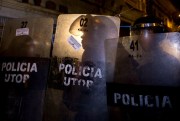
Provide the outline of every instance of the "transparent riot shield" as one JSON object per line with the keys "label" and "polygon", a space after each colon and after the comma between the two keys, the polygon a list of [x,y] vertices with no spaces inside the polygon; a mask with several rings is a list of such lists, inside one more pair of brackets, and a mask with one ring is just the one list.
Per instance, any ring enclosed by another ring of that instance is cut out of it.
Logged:
{"label": "transparent riot shield", "polygon": [[106,81],[107,83],[112,82],[113,82],[116,65],[115,64],[116,60],[116,56],[118,52],[117,53],[117,49],[119,38],[113,38],[109,39],[106,39],[104,45],[105,43],[105,60],[106,66],[105,68],[106,72],[105,70],[106,77]]}
{"label": "transparent riot shield", "polygon": [[3,38],[0,47],[0,113],[1,111],[0,118],[1,121],[42,121],[43,107],[46,83],[47,82],[50,60],[51,43],[53,28],[53,19],[49,18],[21,18],[9,20],[5,23],[5,27],[3,33]]}
{"label": "transparent riot shield", "polygon": [[119,25],[120,23],[119,18],[109,16],[105,16],[86,14],[82,15],[78,14],[59,15],[57,26],[53,51],[53,61],[51,67],[51,72],[50,79],[48,82],[48,89],[46,95],[45,115],[44,116],[45,121],[79,121],[83,120],[90,121],[107,121],[107,113],[106,90],[106,78],[105,69],[106,63],[105,58],[105,46],[104,44],[106,39],[114,38],[118,38],[119,32]]}
{"label": "transparent riot shield", "polygon": [[129,36],[120,38],[117,46],[117,50],[115,68],[113,77],[113,81],[107,83],[107,96],[110,118],[110,120],[117,121],[138,121],[136,120],[153,121],[178,120],[180,119],[178,115],[180,104],[179,106],[180,97],[178,93],[180,89],[180,48],[179,50],[180,42],[180,34],[177,32],[172,32],[168,33],[164,33],[152,34],[148,37],[146,35],[142,36]]}

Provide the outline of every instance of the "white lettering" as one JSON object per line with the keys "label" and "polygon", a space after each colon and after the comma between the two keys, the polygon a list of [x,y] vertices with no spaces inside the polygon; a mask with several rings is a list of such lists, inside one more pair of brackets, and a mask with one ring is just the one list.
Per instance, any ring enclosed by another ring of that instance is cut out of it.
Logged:
{"label": "white lettering", "polygon": [[6,63],[2,63],[2,67],[1,71],[4,71],[2,70],[6,67]]}
{"label": "white lettering", "polygon": [[[82,86],[85,86],[85,80],[81,79],[78,81],[78,85],[81,85],[82,84]],[[82,82],[83,83],[81,83],[81,82]]]}
{"label": "white lettering", "polygon": [[77,75],[76,70],[75,66],[74,68],[73,66],[72,75]]}
{"label": "white lettering", "polygon": [[16,77],[16,83],[21,83],[22,79],[23,78],[21,74],[18,74]]}
{"label": "white lettering", "polygon": [[162,96],[154,95],[156,96],[148,95],[138,95],[128,94],[114,93],[114,99],[113,99],[115,104],[119,104],[129,106],[143,107],[152,108],[154,107],[159,108],[166,108],[164,107],[172,108],[172,106],[171,101],[169,96]]}
{"label": "white lettering", "polygon": [[90,68],[86,66],[86,67],[83,68],[83,76],[88,77],[90,74],[87,72],[91,69]]}
{"label": "white lettering", "polygon": [[73,84],[74,86],[77,80],[76,78],[71,78],[72,82],[73,80]]}
{"label": "white lettering", "polygon": [[148,107],[153,107],[154,105],[149,103],[149,99],[152,97],[149,95],[147,95],[144,97],[145,101],[145,105]]}
{"label": "white lettering", "polygon": [[[30,71],[30,72],[34,72],[32,71],[37,72],[37,67],[36,63],[33,63],[31,68]],[[27,64],[30,66],[30,63]]]}
{"label": "white lettering", "polygon": [[93,85],[93,81],[91,80],[87,80],[87,86],[88,88]]}
{"label": "white lettering", "polygon": [[61,63],[59,65],[59,72],[61,72],[65,67],[65,65]]}
{"label": "white lettering", "polygon": [[5,74],[5,82],[9,82],[10,78],[10,76],[7,76],[10,74]]}
{"label": "white lettering", "polygon": [[16,71],[15,65],[16,64],[12,63],[12,71],[16,72],[14,71]]}
{"label": "white lettering", "polygon": [[64,77],[64,85],[66,86],[75,85],[82,86],[86,86],[88,88],[93,85],[93,81],[91,80],[87,80],[74,78],[68,77]]}
{"label": "white lettering", "polygon": [[157,96],[155,96],[156,106],[157,107],[159,107],[159,97]]}
{"label": "white lettering", "polygon": [[70,74],[72,70],[72,66],[69,64],[67,64],[65,68],[65,72],[66,74]]}
{"label": "white lettering", "polygon": [[163,99],[162,103],[162,107],[165,107],[167,104],[171,109],[172,107],[171,102],[169,97],[168,96],[164,96]]}
{"label": "white lettering", "polygon": [[20,71],[25,72],[26,70],[27,63],[26,65],[26,63],[22,63],[20,67]]}
{"label": "white lettering", "polygon": [[121,99],[121,95],[118,93],[114,93],[114,103],[119,103],[117,101]]}
{"label": "white lettering", "polygon": [[27,74],[5,74],[5,78],[4,82],[19,83],[17,84],[21,83],[25,83],[29,78],[29,75]]}
{"label": "white lettering", "polygon": [[122,101],[124,105],[129,105],[130,103],[130,98],[128,94],[123,94],[122,97]]}
{"label": "white lettering", "polygon": [[140,106],[143,106],[143,95],[139,95],[140,102]]}
{"label": "white lettering", "polygon": [[24,74],[23,79],[23,83],[27,83],[25,82],[31,77],[27,74]]}
{"label": "white lettering", "polygon": [[27,63],[23,62],[23,63],[18,62],[17,64],[14,62],[9,62],[7,63],[3,63],[2,66],[1,70],[4,71],[8,71],[17,72],[21,71],[22,72],[37,72],[37,67],[36,63],[32,63],[31,65],[31,63]]}
{"label": "white lettering", "polygon": [[15,79],[14,79],[16,75],[17,74],[10,74],[12,75],[9,74],[10,77],[11,75],[11,82],[14,82]]}
{"label": "white lettering", "polygon": [[10,71],[11,69],[11,63],[8,63],[6,67],[6,71]]}
{"label": "white lettering", "polygon": [[67,79],[67,77],[64,77],[64,84],[65,86],[69,86],[70,84],[70,78]]}
{"label": "white lettering", "polygon": [[103,78],[102,77],[102,73],[100,69],[98,68],[94,76],[95,77]]}
{"label": "white lettering", "polygon": [[137,102],[136,104],[135,101],[134,96],[132,96],[131,99],[131,105],[134,106],[138,106]]}
{"label": "white lettering", "polygon": [[95,68],[87,66],[77,66],[69,64],[65,65],[62,63],[60,63],[59,66],[59,72],[60,72],[64,71],[65,73],[66,74],[71,75],[69,74],[76,76],[93,77],[103,78],[102,77],[102,72],[100,68]]}
{"label": "white lettering", "polygon": [[17,71],[19,71],[20,67],[20,63],[18,61],[17,67]]}

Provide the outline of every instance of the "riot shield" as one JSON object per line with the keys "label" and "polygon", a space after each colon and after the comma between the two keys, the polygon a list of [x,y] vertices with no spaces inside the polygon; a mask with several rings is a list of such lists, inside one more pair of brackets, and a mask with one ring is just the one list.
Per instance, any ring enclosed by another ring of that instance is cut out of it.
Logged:
{"label": "riot shield", "polygon": [[42,121],[43,106],[45,91],[48,75],[50,60],[51,43],[53,28],[53,19],[49,18],[21,18],[17,19],[8,20],[5,24],[5,29],[4,27],[3,37],[0,48],[0,108],[0,121]]}
{"label": "riot shield", "polygon": [[180,89],[180,51],[179,47],[180,41],[180,33],[176,32],[164,33],[152,34],[148,37],[145,35],[129,36],[120,38],[118,42],[117,49],[114,78],[112,82],[107,83],[107,93],[108,107],[110,115],[110,120],[117,121],[135,121],[139,120],[150,121],[160,121],[179,120],[178,111],[180,107],[179,103],[180,97],[178,93]]}
{"label": "riot shield", "polygon": [[72,14],[66,15],[67,14],[58,16],[58,20],[53,51],[53,58],[51,68],[50,80],[48,82],[48,87],[46,95],[45,113],[44,116],[45,121],[100,121],[107,121],[107,113],[106,90],[106,76],[105,72],[106,64],[105,45],[104,44],[106,39],[118,38],[119,32],[119,25],[120,23],[119,18],[109,16],[105,16],[86,14],[82,15],[78,14]]}

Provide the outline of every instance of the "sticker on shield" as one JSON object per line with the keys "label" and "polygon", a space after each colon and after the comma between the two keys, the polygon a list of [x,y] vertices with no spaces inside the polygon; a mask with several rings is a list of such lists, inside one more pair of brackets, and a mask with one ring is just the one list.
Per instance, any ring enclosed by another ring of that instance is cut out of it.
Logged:
{"label": "sticker on shield", "polygon": [[82,44],[78,43],[78,41],[72,36],[71,35],[68,39],[69,44],[76,50],[80,49],[81,45]]}
{"label": "sticker on shield", "polygon": [[97,15],[85,14],[63,14],[58,17],[53,52],[52,54],[53,56],[51,68],[50,79],[48,82],[48,88],[46,93],[45,116],[44,118],[48,121],[54,120],[55,121],[62,121],[67,120],[72,121],[76,120],[97,121],[95,120],[107,121],[107,116],[106,91],[106,58],[106,54],[105,48],[107,48],[108,44],[105,45],[107,39],[109,40],[114,38],[118,38],[119,32],[119,26],[120,22],[119,18],[110,16]]}
{"label": "sticker on shield", "polygon": [[27,35],[29,35],[29,28],[19,28],[21,29],[16,29],[16,36]]}

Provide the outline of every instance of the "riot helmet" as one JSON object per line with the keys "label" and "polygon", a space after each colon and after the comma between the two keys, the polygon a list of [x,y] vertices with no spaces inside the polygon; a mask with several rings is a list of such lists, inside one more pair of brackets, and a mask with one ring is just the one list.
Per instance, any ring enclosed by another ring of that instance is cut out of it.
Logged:
{"label": "riot helmet", "polygon": [[69,32],[74,36],[80,36],[81,38],[81,43],[84,50],[82,58],[85,60],[89,60],[104,61],[105,57],[105,41],[109,39],[118,38],[118,34],[119,32],[115,22],[115,19],[109,16],[97,15],[85,14],[87,15],[82,15],[75,19],[71,25],[70,24]]}
{"label": "riot helmet", "polygon": [[138,35],[143,34],[143,31],[147,31],[146,32],[148,31],[152,33],[161,33],[165,32],[165,27],[163,23],[159,18],[152,16],[145,16],[141,17],[136,20],[135,21],[132,27],[131,28],[131,35]]}
{"label": "riot helmet", "polygon": [[82,44],[84,45],[89,44],[88,42],[96,44],[101,45],[103,41],[102,40],[106,39],[117,38],[118,36],[118,29],[114,26],[116,26],[114,22],[109,17],[105,16],[96,15],[86,14],[87,15],[82,15],[75,19],[74,21],[71,25],[69,29],[69,31],[72,35],[77,36],[81,36],[82,40]]}
{"label": "riot helmet", "polygon": [[131,32],[130,35],[132,36],[137,35],[139,40],[140,45],[141,45],[144,50],[148,50],[148,51],[153,48],[157,48],[156,47],[160,41],[164,39],[165,38],[165,34],[162,33],[166,32],[165,27],[163,23],[160,19],[153,16],[143,16],[145,17],[141,17],[136,20],[131,28]]}

